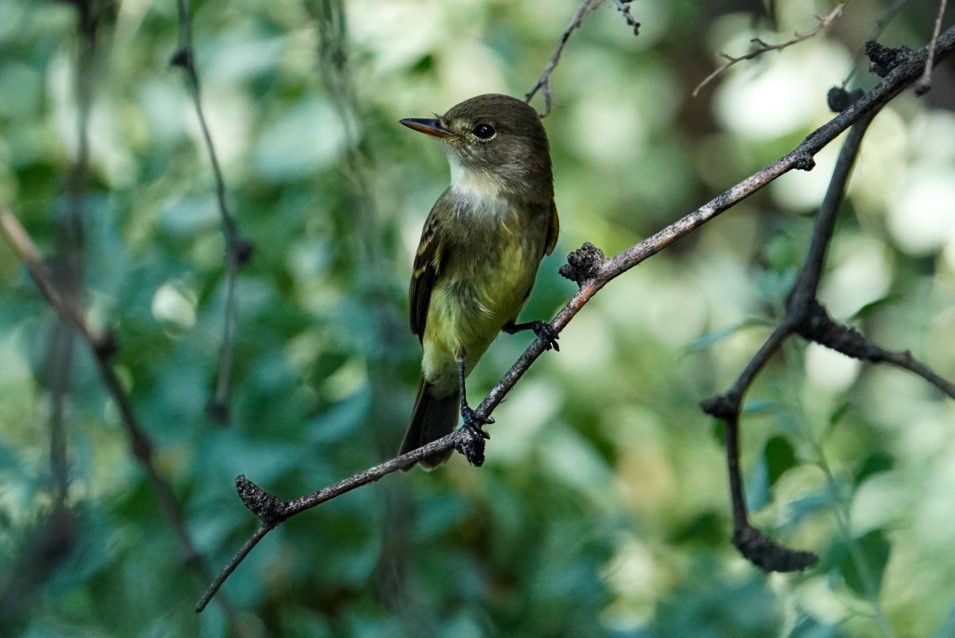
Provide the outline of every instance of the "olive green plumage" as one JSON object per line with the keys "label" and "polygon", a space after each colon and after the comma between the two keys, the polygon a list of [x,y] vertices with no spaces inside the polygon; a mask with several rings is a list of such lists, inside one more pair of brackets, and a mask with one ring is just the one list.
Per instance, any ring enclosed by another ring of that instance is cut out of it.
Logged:
{"label": "olive green plumage", "polygon": [[[401,120],[408,127],[442,139],[451,167],[451,186],[439,197],[426,221],[415,259],[410,289],[410,326],[423,345],[422,376],[408,432],[401,447],[402,454],[451,433],[457,420],[460,401],[457,362],[463,356],[468,374],[503,327],[514,323],[532,287],[541,258],[553,250],[559,229],[547,137],[536,112],[524,102],[504,95],[483,95],[462,102],[437,119]],[[447,453],[426,458],[421,464],[429,468],[444,462]]]}

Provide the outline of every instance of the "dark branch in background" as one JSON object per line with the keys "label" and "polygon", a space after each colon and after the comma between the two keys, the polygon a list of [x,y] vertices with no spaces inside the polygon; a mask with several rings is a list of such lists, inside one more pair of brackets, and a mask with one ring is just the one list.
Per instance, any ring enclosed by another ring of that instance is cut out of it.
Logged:
{"label": "dark branch in background", "polygon": [[943,17],[947,4],[947,0],[940,0],[939,4],[939,8],[933,28],[933,34],[929,46],[929,53],[926,60],[923,74],[915,86],[915,91],[917,95],[923,95],[931,89],[932,81],[932,70],[935,59],[935,51],[941,27]]}
{"label": "dark branch in background", "polygon": [[[66,502],[70,484],[68,435],[66,419],[66,407],[74,376],[75,329],[70,321],[61,316],[55,316],[46,359],[45,382],[49,390],[50,466],[52,506],[47,516],[27,535],[28,541],[13,567],[0,584],[0,626],[17,614],[58,565],[68,557],[75,543],[76,515]],[[76,157],[65,181],[65,210],[56,213],[57,249],[51,272],[55,288],[73,304],[77,303],[84,276],[85,231],[84,226],[85,199],[89,180],[89,124],[93,93],[99,15],[92,0],[81,0],[73,3],[77,13],[77,45],[75,82],[77,149]]]}
{"label": "dark branch in background", "polygon": [[[578,283],[579,289],[550,323],[554,332],[559,333],[591,298],[606,284],[791,170],[810,170],[814,163],[813,156],[853,124],[867,119],[916,80],[928,55],[927,46],[915,51],[905,51],[896,56],[896,64],[878,85],[857,99],[829,122],[812,133],[791,152],[725,191],[709,202],[648,238],[611,258],[606,258],[599,249],[587,244],[568,256],[568,263],[560,268],[560,274]],[[242,502],[260,519],[260,527],[230,561],[211,585],[197,605],[197,611],[202,611],[227,578],[262,538],[283,521],[297,514],[415,463],[428,456],[454,449],[465,455],[472,464],[479,465],[483,462],[484,441],[469,428],[461,428],[451,434],[425,446],[354,475],[334,485],[291,501],[284,501],[264,491],[241,475],[235,480]],[[523,353],[475,410],[476,417],[482,419],[490,416],[494,409],[548,346],[549,341],[538,337]],[[939,41],[937,60],[950,53],[955,46],[955,28],[946,31]],[[774,344],[764,356],[776,350]]]}
{"label": "dark branch in background", "polygon": [[237,309],[236,286],[239,269],[251,258],[254,245],[240,234],[235,217],[229,206],[225,182],[202,106],[199,77],[195,65],[195,58],[192,43],[188,0],[177,0],[180,34],[179,47],[172,57],[169,64],[183,69],[209,156],[216,185],[216,191],[225,242],[227,274],[225,307],[219,365],[214,394],[207,407],[207,414],[215,423],[224,424],[229,421],[229,399],[236,335]]}
{"label": "dark branch in background", "polygon": [[[523,98],[528,102],[540,91],[544,100],[544,108],[539,113],[540,117],[546,117],[551,111],[553,95],[552,84],[552,76],[558,64],[563,51],[572,33],[581,26],[584,21],[604,0],[583,0],[570,22],[562,34],[556,47],[535,85]],[[631,14],[629,4],[632,0],[614,0],[614,4],[624,17],[628,25],[632,27],[634,35],[638,35],[640,25]]]}
{"label": "dark branch in background", "polygon": [[[77,105],[76,123],[77,141],[77,154],[66,181],[66,209],[64,217],[57,220],[57,252],[52,261],[52,274],[55,287],[73,304],[78,304],[85,274],[85,200],[89,183],[90,161],[89,126],[93,97],[99,23],[99,14],[92,0],[82,0],[74,3],[77,13],[78,48],[76,62],[75,93]],[[57,317],[51,338],[47,361],[48,379],[51,397],[51,463],[54,503],[63,507],[69,484],[68,446],[64,412],[72,381],[75,343],[75,330],[72,323],[62,317]]]}
{"label": "dark branch in background", "polygon": [[704,87],[732,66],[746,60],[750,60],[770,51],[780,51],[788,47],[812,38],[830,25],[836,18],[840,16],[848,0],[843,0],[836,5],[831,12],[822,17],[816,16],[818,23],[815,27],[808,31],[803,33],[796,32],[793,38],[784,42],[770,45],[759,38],[754,38],[749,41],[755,46],[752,51],[738,58],[721,51],[718,55],[727,61],[700,82],[691,93],[695,98]]}
{"label": "dark branch in background", "polygon": [[747,365],[731,389],[724,394],[707,400],[703,405],[704,411],[724,422],[726,454],[734,527],[732,538],[734,544],[744,556],[763,569],[769,571],[798,571],[814,565],[819,557],[809,552],[786,549],[772,542],[749,523],[742,481],[739,468],[739,423],[743,396],[758,374],[788,338],[797,332],[797,325],[805,319],[816,305],[815,297],[827,248],[831,239],[838,210],[864,134],[876,111],[872,110],[860,119],[851,129],[841,151],[825,198],[816,217],[807,258],[789,296],[785,315],[779,325]]}
{"label": "dark branch in background", "polygon": [[[804,569],[816,563],[818,558],[810,552],[790,550],[775,544],[749,523],[745,502],[744,490],[739,471],[738,433],[743,397],[757,375],[789,337],[797,335],[851,357],[871,362],[888,362],[908,370],[924,378],[949,396],[955,399],[955,386],[912,357],[910,353],[886,350],[868,340],[852,328],[834,322],[816,297],[827,250],[832,238],[838,211],[866,129],[876,113],[877,109],[866,114],[851,128],[841,151],[826,194],[816,217],[806,259],[787,298],[785,313],[779,325],[751,360],[729,391],[703,403],[704,411],[724,422],[727,460],[734,523],[733,542],[742,554],[755,564],[767,571],[795,571]],[[844,104],[862,94],[858,93],[837,101]]]}
{"label": "dark branch in background", "polygon": [[[120,415],[123,427],[128,437],[131,452],[145,472],[156,494],[163,512],[172,525],[180,545],[184,563],[207,582],[211,577],[211,572],[196,548],[186,524],[183,511],[169,482],[162,476],[157,468],[151,440],[135,414],[131,401],[112,365],[112,359],[117,350],[116,336],[110,331],[98,331],[89,326],[82,312],[73,300],[58,293],[50,278],[50,272],[40,257],[37,247],[19,221],[4,205],[0,203],[0,232],[24,264],[38,288],[60,318],[71,323],[91,349],[100,376]],[[227,618],[235,635],[244,635],[243,631],[232,608],[225,599],[219,599],[220,607]]]}

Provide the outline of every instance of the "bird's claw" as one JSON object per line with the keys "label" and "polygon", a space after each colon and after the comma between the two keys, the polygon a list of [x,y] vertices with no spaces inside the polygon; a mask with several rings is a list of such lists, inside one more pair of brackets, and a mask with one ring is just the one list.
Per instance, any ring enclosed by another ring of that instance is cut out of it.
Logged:
{"label": "bird's claw", "polygon": [[464,422],[462,435],[455,445],[456,450],[465,456],[470,464],[478,467],[484,464],[485,457],[484,453],[485,441],[491,436],[483,429],[483,425],[495,423],[492,418],[479,416],[473,409],[465,405],[461,411]]}
{"label": "bird's claw", "polygon": [[550,323],[538,320],[533,322],[531,329],[537,337],[543,339],[545,343],[545,350],[553,349],[559,352],[559,346],[557,342],[559,336],[557,332]]}
{"label": "bird's claw", "polygon": [[492,424],[495,422],[493,418],[478,415],[475,410],[468,406],[464,406],[461,411],[464,422],[464,426],[473,430],[475,434],[479,435],[484,439],[488,439],[491,437],[483,429],[484,425]]}

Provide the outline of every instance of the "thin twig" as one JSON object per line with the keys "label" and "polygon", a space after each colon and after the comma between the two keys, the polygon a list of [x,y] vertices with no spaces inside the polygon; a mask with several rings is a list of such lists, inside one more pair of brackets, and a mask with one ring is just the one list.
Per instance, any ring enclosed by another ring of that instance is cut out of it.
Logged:
{"label": "thin twig", "polygon": [[926,60],[923,74],[915,86],[915,93],[920,96],[926,93],[931,89],[932,83],[932,72],[935,56],[935,51],[941,27],[943,17],[947,4],[947,0],[940,0],[938,11],[934,25],[932,37],[929,44],[929,54]]}
{"label": "thin twig", "polygon": [[635,19],[630,10],[630,4],[633,0],[613,0],[617,9],[624,18],[628,25],[632,28],[634,37],[639,35],[640,23]]}
{"label": "thin twig", "polygon": [[236,335],[237,308],[236,285],[239,270],[251,257],[253,245],[239,233],[235,216],[229,205],[225,181],[217,156],[209,127],[203,111],[200,82],[195,63],[195,56],[192,42],[188,0],[177,0],[179,24],[179,47],[171,59],[171,65],[180,67],[184,71],[212,168],[226,249],[226,295],[220,356],[217,377],[213,396],[207,407],[207,414],[215,422],[223,424],[229,420],[228,398],[230,393]]}
{"label": "thin twig", "polygon": [[[544,109],[538,113],[541,118],[546,117],[551,111],[553,97],[552,82],[552,76],[558,64],[563,51],[572,33],[581,26],[584,20],[601,4],[603,0],[584,0],[579,7],[561,36],[556,47],[536,83],[524,98],[527,103],[540,91],[544,99]],[[634,36],[639,35],[640,24],[632,15],[629,4],[633,0],[613,0],[615,6],[624,18],[627,24],[632,28]]]}
{"label": "thin twig", "polygon": [[767,52],[774,51],[780,51],[788,47],[812,38],[830,25],[836,18],[840,16],[848,0],[842,0],[829,13],[822,17],[816,16],[818,22],[816,26],[807,32],[802,33],[796,32],[793,38],[784,42],[770,45],[759,38],[753,38],[750,42],[755,45],[754,49],[745,55],[738,57],[731,56],[723,51],[718,54],[727,61],[711,73],[698,84],[691,93],[695,98],[704,87],[731,67],[740,62],[753,59]]}
{"label": "thin twig", "polygon": [[[791,152],[735,185],[712,200],[657,233],[609,259],[598,249],[588,244],[570,254],[567,263],[559,269],[562,275],[577,282],[580,288],[550,322],[554,332],[559,333],[600,289],[612,280],[722,213],[784,174],[795,169],[810,170],[813,164],[813,156],[856,122],[866,120],[916,80],[927,55],[926,46],[898,62],[879,84],[809,136]],[[354,475],[334,485],[287,502],[265,492],[240,475],[237,481],[243,501],[263,522],[253,538],[264,535],[287,518],[411,465],[426,457],[453,449],[460,451],[472,461],[479,459],[473,450],[484,445],[468,427],[460,429],[425,446]],[[548,346],[547,339],[538,338],[533,341],[474,411],[478,420],[488,417],[505,396]],[[196,607],[200,612],[258,541],[245,544],[210,586]],[[938,56],[948,55],[955,47],[955,27],[939,38]],[[739,544],[747,542],[746,533],[751,530],[766,540],[754,527],[740,530]],[[796,558],[811,556],[808,552],[796,553]],[[778,548],[793,557],[792,551]]]}
{"label": "thin twig", "polygon": [[543,118],[549,114],[552,104],[552,75],[558,64],[562,53],[572,33],[582,25],[584,19],[588,16],[601,4],[602,0],[583,0],[566,28],[562,34],[558,43],[549,60],[534,86],[523,98],[528,102],[540,91],[544,100],[544,109],[538,114]]}
{"label": "thin twig", "polygon": [[106,333],[94,330],[88,326],[82,313],[73,300],[62,295],[53,284],[49,269],[42,259],[36,246],[16,217],[4,206],[0,203],[0,231],[26,267],[40,291],[60,317],[68,321],[78,329],[85,340],[96,349],[107,347],[111,337]]}

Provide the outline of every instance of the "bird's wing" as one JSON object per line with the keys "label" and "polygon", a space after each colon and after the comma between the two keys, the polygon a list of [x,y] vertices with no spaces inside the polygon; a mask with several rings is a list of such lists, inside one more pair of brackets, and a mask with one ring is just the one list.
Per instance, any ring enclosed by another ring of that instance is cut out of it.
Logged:
{"label": "bird's wing", "polygon": [[434,284],[441,270],[442,246],[442,239],[440,226],[435,211],[445,198],[441,197],[437,202],[426,220],[413,265],[413,272],[409,292],[410,325],[412,333],[419,337],[419,341],[423,340],[430,299]]}
{"label": "bird's wing", "polygon": [[551,201],[551,220],[546,234],[544,255],[550,255],[555,247],[558,239],[559,229],[559,220],[558,213],[555,202]]}

